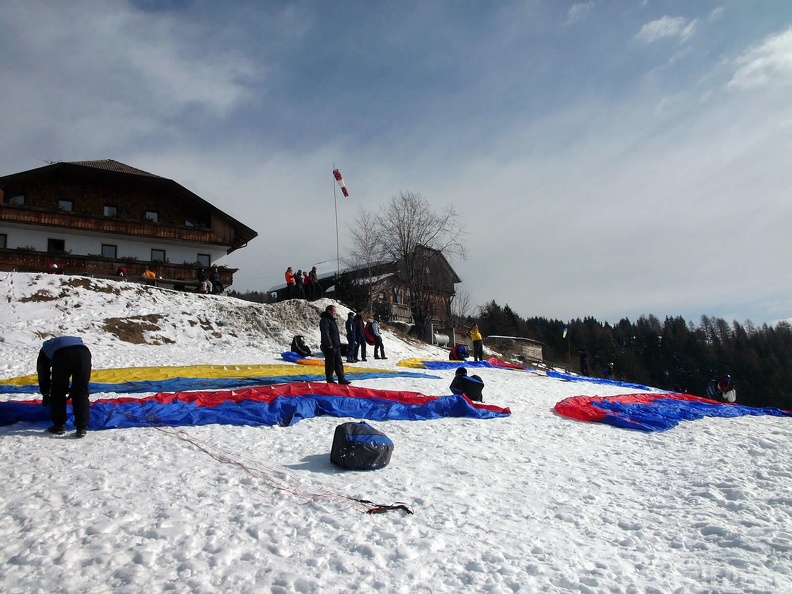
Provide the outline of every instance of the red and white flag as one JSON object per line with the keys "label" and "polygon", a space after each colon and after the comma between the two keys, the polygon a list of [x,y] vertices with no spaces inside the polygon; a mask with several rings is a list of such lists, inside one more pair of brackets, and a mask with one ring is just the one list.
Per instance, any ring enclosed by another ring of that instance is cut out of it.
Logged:
{"label": "red and white flag", "polygon": [[343,196],[348,197],[349,195],[348,191],[346,187],[342,176],[339,169],[334,169],[333,174],[339,185],[342,192]]}

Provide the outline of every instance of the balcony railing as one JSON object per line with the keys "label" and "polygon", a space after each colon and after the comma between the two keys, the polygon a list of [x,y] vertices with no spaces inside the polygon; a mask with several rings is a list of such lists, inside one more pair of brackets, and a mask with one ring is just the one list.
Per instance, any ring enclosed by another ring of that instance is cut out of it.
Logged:
{"label": "balcony railing", "polygon": [[229,243],[226,238],[217,238],[210,229],[167,225],[148,221],[138,221],[76,213],[36,209],[4,205],[0,205],[0,221],[56,227],[76,230],[168,240],[176,240],[225,245]]}
{"label": "balcony railing", "polygon": [[[160,277],[173,280],[194,281],[197,277],[198,265],[190,264],[155,263],[126,259],[113,259],[96,256],[86,256],[11,249],[0,249],[0,270],[11,270],[21,272],[52,272],[56,273],[103,277],[116,277],[118,268],[123,267],[127,269],[127,276],[132,279],[139,279],[148,267]],[[218,272],[225,287],[230,287],[233,282],[233,276],[237,269],[225,268],[218,268]],[[57,264],[57,269],[50,267]]]}

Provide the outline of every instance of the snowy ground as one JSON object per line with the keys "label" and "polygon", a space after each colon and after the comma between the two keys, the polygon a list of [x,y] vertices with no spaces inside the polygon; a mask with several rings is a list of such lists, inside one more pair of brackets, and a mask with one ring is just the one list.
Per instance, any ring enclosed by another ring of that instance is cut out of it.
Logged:
{"label": "snowy ground", "polygon": [[[511,407],[511,417],[490,420],[452,419],[372,423],[396,443],[389,467],[373,472],[342,471],[328,461],[335,426],[348,419],[319,417],[288,427],[240,427],[213,425],[180,429],[155,428],[90,431],[86,439],[50,436],[42,423],[0,427],[0,475],[5,476],[0,503],[0,589],[4,592],[433,592],[792,592],[792,470],[789,465],[792,419],[773,417],[712,418],[684,423],[669,432],[649,434],[569,420],[552,413],[553,404],[568,396],[624,394],[626,389],[585,382],[567,382],[518,371],[481,368],[486,403]],[[79,333],[93,351],[94,368],[169,365],[275,363],[297,333],[318,344],[318,313],[325,302],[257,305],[221,296],[189,295],[131,284],[56,276],[0,272],[0,379],[35,373],[35,359],[43,337]],[[453,371],[431,372],[442,379],[394,378],[359,381],[355,385],[447,395]],[[386,361],[369,360],[367,367],[393,369],[402,358],[445,359],[442,349],[405,343],[385,332]],[[362,514],[349,497],[383,503],[406,502],[416,513]]]}

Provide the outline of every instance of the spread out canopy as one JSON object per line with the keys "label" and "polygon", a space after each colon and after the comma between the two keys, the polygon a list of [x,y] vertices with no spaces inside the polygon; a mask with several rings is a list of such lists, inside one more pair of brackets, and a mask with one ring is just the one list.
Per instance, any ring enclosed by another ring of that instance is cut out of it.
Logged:
{"label": "spread out canopy", "polygon": [[324,365],[324,359],[316,359],[308,358],[296,352],[292,351],[288,351],[281,354],[283,359],[289,362],[304,365]]}
{"label": "spread out canopy", "polygon": [[[288,426],[302,419],[323,415],[372,420],[426,420],[444,417],[466,417],[482,419],[506,416],[511,414],[509,409],[472,402],[465,396],[429,396],[412,392],[380,390],[334,384],[300,382],[283,385],[265,386],[229,391],[216,391],[161,393],[145,398],[125,398],[99,400],[91,404],[89,429],[93,430],[126,427],[169,426],[189,426],[210,424],[249,425],[273,425]],[[9,425],[18,422],[48,422],[49,410],[37,401],[0,402],[0,425]],[[72,427],[70,406],[68,427]]]}
{"label": "spread out canopy", "polygon": [[734,417],[748,415],[792,416],[792,411],[784,411],[774,408],[757,408],[733,404],[721,403],[691,395],[663,393],[664,394],[633,394],[610,397],[580,396],[565,399],[555,405],[554,410],[564,416],[583,421],[606,423],[618,427],[649,432],[664,431],[673,428],[683,420],[696,420],[706,417]]}
{"label": "spread out canopy", "polygon": [[656,391],[660,392],[662,390],[639,384],[618,381],[616,380],[571,374],[548,370],[546,376],[567,381],[584,381],[592,383],[611,385],[634,389],[639,389]]}
{"label": "spread out canopy", "polygon": [[[260,365],[210,365],[100,369],[93,371],[89,389],[91,393],[143,393],[197,390],[218,390],[287,383],[297,381],[315,381],[324,377],[324,371],[284,364],[264,364]],[[35,374],[0,381],[0,394],[37,394],[39,390]],[[347,376],[353,380],[376,379],[387,377],[415,377],[437,379],[437,376],[416,372],[369,369],[358,371],[351,369]]]}
{"label": "spread out canopy", "polygon": [[475,361],[467,360],[463,361],[443,360],[424,360],[416,358],[402,360],[397,363],[398,366],[417,368],[423,368],[436,370],[455,369],[461,366],[473,368],[497,368],[536,371],[535,369],[518,364],[503,361],[494,357],[491,357],[485,361]]}

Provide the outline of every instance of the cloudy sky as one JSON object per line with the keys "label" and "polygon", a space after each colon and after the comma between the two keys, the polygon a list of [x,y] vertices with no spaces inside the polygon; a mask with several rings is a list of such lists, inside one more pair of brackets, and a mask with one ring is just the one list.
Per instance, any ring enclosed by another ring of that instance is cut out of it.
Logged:
{"label": "cloudy sky", "polygon": [[471,302],[508,304],[520,315],[567,319],[589,316],[612,322],[645,314],[682,316],[697,323],[702,314],[761,324],[792,316],[792,162],[792,3],[787,0],[611,1],[390,2],[123,0],[10,0],[0,3],[0,176],[41,166],[47,161],[112,159],[173,179],[259,232],[258,238],[230,257],[238,290],[264,290],[281,281],[285,267],[304,268],[336,258],[333,164],[342,170],[351,197],[338,200],[341,255],[348,249],[348,230],[362,209],[375,211],[401,191],[420,193],[438,210],[453,204],[467,229],[468,259],[453,262]]}

